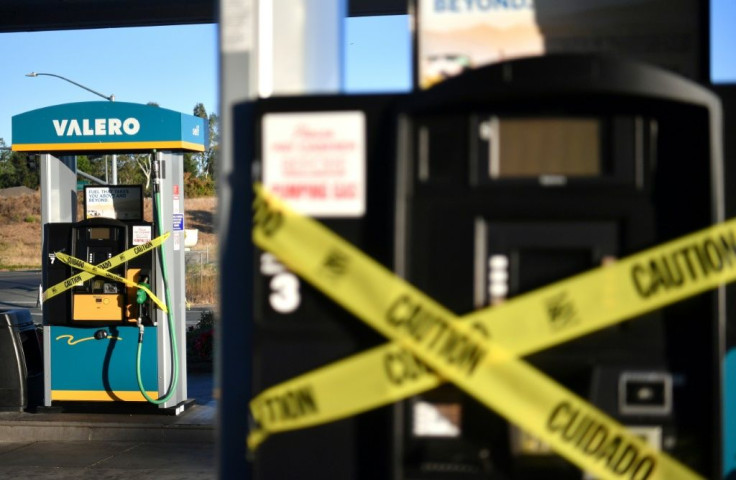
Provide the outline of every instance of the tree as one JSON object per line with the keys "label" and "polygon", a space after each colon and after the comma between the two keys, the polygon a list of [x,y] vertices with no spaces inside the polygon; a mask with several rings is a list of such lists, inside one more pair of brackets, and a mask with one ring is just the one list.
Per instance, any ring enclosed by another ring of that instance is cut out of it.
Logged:
{"label": "tree", "polygon": [[134,156],[135,160],[138,165],[143,173],[145,177],[145,189],[148,190],[150,185],[150,181],[152,166],[152,154],[138,154]]}
{"label": "tree", "polygon": [[219,118],[216,113],[211,113],[208,118],[209,136],[209,147],[206,153],[206,169],[208,176],[214,179],[216,172],[216,161],[219,154],[219,140],[220,136],[219,131]]}
{"label": "tree", "polygon": [[[201,152],[203,153],[192,154],[192,158],[197,165],[197,177],[200,177],[206,174],[206,152]],[[207,114],[206,109],[202,103],[197,103],[193,110],[193,115],[197,117],[201,118],[207,121],[208,117]]]}
{"label": "tree", "polygon": [[[152,167],[152,159],[153,155],[149,154],[137,154],[130,156],[135,163],[140,169],[145,179],[144,186],[145,190],[149,190]],[[149,106],[159,107],[159,104],[156,102],[150,101],[146,103]]]}
{"label": "tree", "polygon": [[31,162],[29,155],[25,152],[12,152],[6,145],[3,139],[0,137],[0,188],[5,188],[19,186],[25,186],[29,188],[36,189],[39,187],[40,181],[38,169],[34,162]]}
{"label": "tree", "polygon": [[137,155],[127,153],[118,155],[118,182],[121,184],[144,184],[145,180],[145,176],[136,160]]}
{"label": "tree", "polygon": [[215,170],[215,162],[218,149],[219,137],[219,132],[218,128],[219,122],[218,116],[214,113],[208,115],[203,103],[197,103],[193,110],[193,115],[202,118],[206,121],[208,128],[208,134],[209,148],[204,152],[200,154],[196,154],[194,157],[198,165],[198,172],[199,176],[214,178]]}
{"label": "tree", "polygon": [[190,175],[197,176],[198,172],[198,167],[196,158],[194,153],[187,152],[183,154],[183,169],[184,173],[189,173]]}
{"label": "tree", "polygon": [[0,188],[5,188],[6,179],[13,175],[14,170],[10,161],[11,151],[6,145],[3,139],[0,137]]}
{"label": "tree", "polygon": [[97,155],[76,155],[76,165],[78,170],[100,179],[107,181],[109,174],[108,161],[107,156]]}
{"label": "tree", "polygon": [[193,115],[204,119],[207,119],[207,114],[206,109],[203,104],[204,103],[197,103],[194,108],[193,111]]}

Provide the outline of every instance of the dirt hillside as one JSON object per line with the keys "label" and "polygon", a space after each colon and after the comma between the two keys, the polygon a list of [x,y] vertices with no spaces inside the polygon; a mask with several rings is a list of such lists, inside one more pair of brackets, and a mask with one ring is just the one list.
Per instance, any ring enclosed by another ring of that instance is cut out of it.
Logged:
{"label": "dirt hillside", "polygon": [[[0,270],[17,269],[41,269],[41,221],[40,194],[24,187],[16,187],[11,189],[0,190]],[[198,243],[192,250],[209,248],[213,250],[217,242],[214,229],[214,219],[217,197],[203,197],[201,198],[185,199],[185,229],[199,229]],[[151,215],[150,199],[146,204],[144,216],[150,221]],[[83,205],[80,197],[78,218],[82,218]]]}

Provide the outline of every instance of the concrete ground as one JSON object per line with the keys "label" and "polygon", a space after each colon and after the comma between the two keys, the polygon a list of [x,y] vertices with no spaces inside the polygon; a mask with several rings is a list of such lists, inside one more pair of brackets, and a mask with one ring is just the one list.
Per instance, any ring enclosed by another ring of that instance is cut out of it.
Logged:
{"label": "concrete ground", "polygon": [[166,415],[150,410],[136,410],[109,412],[95,412],[77,408],[64,411],[40,409],[37,413],[23,412],[0,412],[0,479],[39,480],[55,479],[72,480],[207,480],[216,478],[215,460],[215,402],[212,397],[212,373],[190,373],[188,379],[190,407],[178,416]]}
{"label": "concrete ground", "polygon": [[63,479],[76,480],[207,480],[216,478],[214,463],[214,443],[157,443],[110,441],[38,441],[34,442],[0,442],[0,478],[31,480]]}

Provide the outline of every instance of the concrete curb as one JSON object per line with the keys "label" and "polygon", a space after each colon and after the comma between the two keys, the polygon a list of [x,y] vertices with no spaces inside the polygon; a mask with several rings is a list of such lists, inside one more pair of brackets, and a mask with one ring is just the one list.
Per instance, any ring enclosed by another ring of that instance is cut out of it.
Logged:
{"label": "concrete curb", "polygon": [[0,422],[0,441],[9,442],[62,441],[125,441],[155,443],[161,442],[178,443],[215,443],[215,432],[213,427],[209,426],[187,425],[166,425],[156,426],[144,424],[97,423],[91,424],[78,423],[31,421],[14,422]]}
{"label": "concrete curb", "polygon": [[214,421],[215,413],[215,401],[205,405],[194,405],[179,416],[151,414],[147,415],[117,414],[39,413],[35,414],[15,412],[0,413],[0,442],[75,441],[111,441],[161,443],[215,443],[215,433]]}

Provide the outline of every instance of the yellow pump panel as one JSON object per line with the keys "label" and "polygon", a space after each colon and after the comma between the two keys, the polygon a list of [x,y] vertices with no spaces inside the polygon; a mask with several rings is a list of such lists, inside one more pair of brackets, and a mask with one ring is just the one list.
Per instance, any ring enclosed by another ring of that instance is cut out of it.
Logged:
{"label": "yellow pump panel", "polygon": [[75,321],[118,321],[123,318],[123,294],[74,294],[73,309],[72,316]]}

